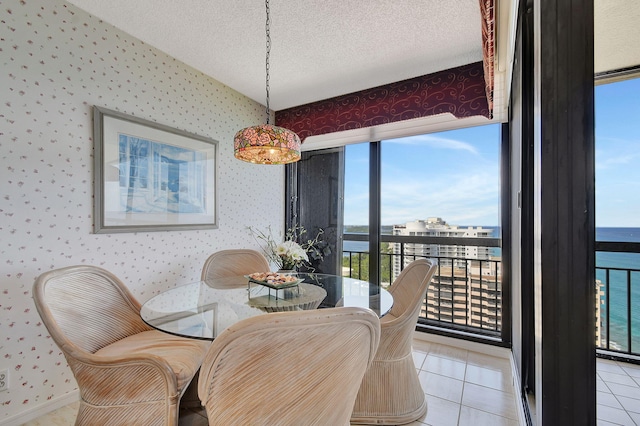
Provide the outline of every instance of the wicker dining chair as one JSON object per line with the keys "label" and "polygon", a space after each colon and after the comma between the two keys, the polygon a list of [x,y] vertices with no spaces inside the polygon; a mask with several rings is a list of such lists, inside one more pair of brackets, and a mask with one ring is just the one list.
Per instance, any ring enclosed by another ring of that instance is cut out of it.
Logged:
{"label": "wicker dining chair", "polygon": [[364,376],[355,404],[351,419],[351,424],[406,424],[423,417],[427,411],[427,402],[419,381],[412,354],[412,340],[419,313],[426,296],[428,286],[438,266],[425,259],[418,259],[406,266],[390,287],[389,291],[393,296],[394,302],[391,311],[381,318],[381,341],[373,363]]}
{"label": "wicker dining chair", "polygon": [[373,359],[379,342],[380,328],[378,316],[367,308],[343,307],[306,311],[275,313],[243,320],[227,329],[215,339],[203,362],[198,383],[198,394],[206,410],[210,425],[349,425],[349,419],[362,377]]}
{"label": "wicker dining chair", "polygon": [[[209,256],[204,264],[201,276],[203,281],[219,278],[239,276],[250,274],[256,272],[270,272],[270,266],[266,258],[259,251],[248,249],[230,249],[216,252]],[[242,285],[246,285],[245,281]]]}
{"label": "wicker dining chair", "polygon": [[118,278],[106,270],[92,266],[72,266],[44,273],[36,279],[33,289],[33,296],[37,310],[52,339],[61,349],[77,381],[81,398],[76,425],[177,425],[181,396],[197,373],[210,342],[173,336],[153,329],[144,323],[139,315],[140,304]]}

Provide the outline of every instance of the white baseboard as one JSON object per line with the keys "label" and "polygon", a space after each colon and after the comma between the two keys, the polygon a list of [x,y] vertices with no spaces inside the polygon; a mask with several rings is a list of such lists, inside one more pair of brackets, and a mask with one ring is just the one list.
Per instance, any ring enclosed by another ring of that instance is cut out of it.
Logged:
{"label": "white baseboard", "polygon": [[0,421],[0,426],[18,426],[35,419],[50,412],[70,404],[79,400],[79,393],[78,389],[58,397],[53,398],[33,408],[21,413],[12,416]]}
{"label": "white baseboard", "polygon": [[417,340],[436,343],[485,354],[499,358],[507,359],[511,358],[511,350],[507,348],[491,345],[445,336],[418,331],[414,331],[414,339]]}

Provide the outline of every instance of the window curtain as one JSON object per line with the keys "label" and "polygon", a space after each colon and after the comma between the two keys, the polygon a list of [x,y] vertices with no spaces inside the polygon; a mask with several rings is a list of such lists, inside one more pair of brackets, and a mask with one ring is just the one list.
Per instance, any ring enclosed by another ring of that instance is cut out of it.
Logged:
{"label": "window curtain", "polygon": [[483,116],[489,119],[493,118],[495,31],[494,0],[479,0],[481,20],[483,61],[478,62],[365,90],[283,110],[276,112],[275,119],[276,124],[296,132],[302,140],[311,136],[368,127],[446,113],[450,113],[457,118]]}
{"label": "window curtain", "polygon": [[368,127],[444,113],[450,113],[458,118],[462,118],[480,115],[490,119],[492,115],[487,102],[483,63],[478,62],[453,69],[415,78],[279,111],[275,115],[277,125],[287,128],[297,133],[302,140],[311,136]]}

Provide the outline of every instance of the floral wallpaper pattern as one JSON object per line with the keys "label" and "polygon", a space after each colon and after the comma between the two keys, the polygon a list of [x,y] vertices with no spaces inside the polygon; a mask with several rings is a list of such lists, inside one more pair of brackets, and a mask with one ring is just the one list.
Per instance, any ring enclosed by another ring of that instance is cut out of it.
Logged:
{"label": "floral wallpaper pattern", "polygon": [[[220,249],[257,246],[245,226],[281,228],[284,214],[284,168],[280,166],[261,166],[238,161],[233,156],[233,136],[237,130],[263,121],[263,107],[169,56],[61,0],[0,0],[0,369],[7,368],[10,374],[10,389],[0,393],[0,423],[14,421],[35,410],[47,409],[76,388],[76,383],[60,351],[51,340],[33,305],[31,290],[35,278],[44,271],[76,264],[94,264],[108,269],[124,281],[141,302],[169,287],[198,280],[205,257]],[[219,140],[218,171],[219,229],[119,234],[92,234],[93,152],[91,108],[94,104]]]}

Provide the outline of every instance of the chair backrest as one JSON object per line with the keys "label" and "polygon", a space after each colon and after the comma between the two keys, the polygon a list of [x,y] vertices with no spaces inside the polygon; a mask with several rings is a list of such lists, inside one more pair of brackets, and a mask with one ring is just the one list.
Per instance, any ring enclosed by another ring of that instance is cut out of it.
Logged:
{"label": "chair backrest", "polygon": [[380,325],[378,317],[370,309],[349,307],[292,312],[275,313],[249,318],[230,327],[214,340],[202,364],[198,385],[198,393],[212,425],[348,425],[355,401],[364,373],[374,358],[380,337]]}
{"label": "chair backrest", "polygon": [[140,305],[120,280],[108,271],[94,266],[81,266],[68,267],[47,272],[37,278],[33,287],[33,296],[36,307],[44,324],[55,342],[68,355],[68,351],[79,350],[91,353],[127,336],[151,329],[139,317]]}
{"label": "chair backrest", "polygon": [[245,275],[257,272],[269,272],[270,268],[268,261],[261,253],[255,250],[247,249],[232,249],[228,250],[223,250],[212,254],[205,262],[202,272],[201,279],[204,280],[219,278]]}
{"label": "chair backrest", "polygon": [[393,296],[394,303],[390,312],[394,317],[409,316],[410,317],[415,316],[416,320],[423,302],[426,296],[427,289],[434,274],[437,268],[437,264],[426,259],[416,259],[405,267],[389,288],[389,291]]}

